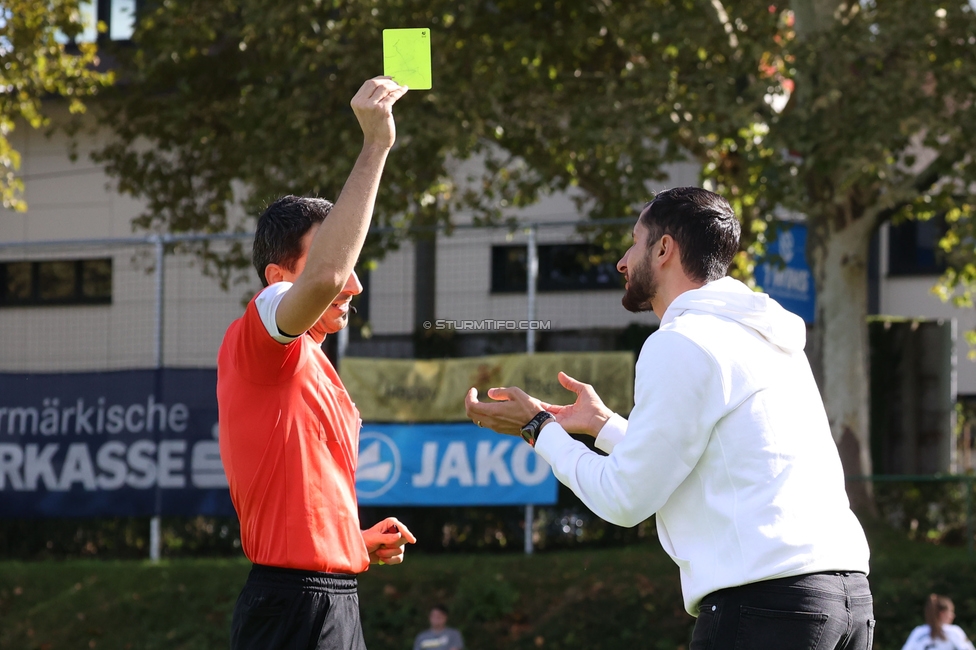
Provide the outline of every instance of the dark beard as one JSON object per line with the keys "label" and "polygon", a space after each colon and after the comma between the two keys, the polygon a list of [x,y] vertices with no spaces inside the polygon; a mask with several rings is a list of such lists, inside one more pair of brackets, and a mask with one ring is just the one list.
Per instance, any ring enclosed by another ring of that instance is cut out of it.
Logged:
{"label": "dark beard", "polygon": [[642,266],[632,270],[628,282],[628,286],[621,301],[623,307],[633,313],[652,311],[652,301],[656,296],[658,288],[656,279],[648,267]]}

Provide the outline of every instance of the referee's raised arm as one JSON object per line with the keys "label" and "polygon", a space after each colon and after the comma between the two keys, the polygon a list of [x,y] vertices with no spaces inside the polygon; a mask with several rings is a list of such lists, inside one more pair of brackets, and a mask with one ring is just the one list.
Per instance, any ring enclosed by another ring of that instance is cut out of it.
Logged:
{"label": "referee's raised arm", "polygon": [[311,243],[304,270],[299,269],[299,275],[290,291],[283,297],[276,313],[277,324],[281,332],[301,333],[311,328],[343,289],[358,259],[368,231],[382,174],[388,154],[395,141],[396,133],[392,110],[395,102],[407,92],[407,88],[399,85],[388,77],[376,77],[365,82],[350,103],[363,131],[364,139],[363,148],[328,218],[322,224]]}

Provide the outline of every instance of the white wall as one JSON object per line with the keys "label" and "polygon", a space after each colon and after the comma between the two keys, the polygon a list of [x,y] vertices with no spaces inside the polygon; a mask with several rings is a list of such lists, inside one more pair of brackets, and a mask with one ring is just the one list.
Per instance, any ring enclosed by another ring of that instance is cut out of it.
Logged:
{"label": "white wall", "polygon": [[369,314],[372,333],[379,335],[412,333],[414,307],[413,300],[414,270],[414,248],[412,244],[406,243],[401,246],[400,250],[389,253],[371,274],[369,293]]}
{"label": "white wall", "polygon": [[881,282],[880,310],[882,314],[912,318],[936,319],[941,318],[955,320],[958,334],[956,359],[957,367],[957,389],[959,394],[976,395],[976,362],[966,358],[970,348],[963,335],[964,331],[976,329],[976,310],[969,308],[958,308],[949,303],[945,303],[930,292],[937,280],[937,276],[918,276],[914,277],[888,277]]}
{"label": "white wall", "polygon": [[[132,236],[131,221],[142,209],[139,203],[114,191],[110,179],[88,157],[88,152],[105,144],[104,134],[81,134],[77,160],[73,163],[68,156],[68,137],[59,131],[48,137],[43,130],[35,130],[20,122],[11,137],[12,144],[22,155],[21,174],[24,180],[28,213],[4,212],[0,224],[0,241],[54,240]],[[46,102],[45,109],[52,113],[54,122],[66,119],[63,108],[56,104]]]}

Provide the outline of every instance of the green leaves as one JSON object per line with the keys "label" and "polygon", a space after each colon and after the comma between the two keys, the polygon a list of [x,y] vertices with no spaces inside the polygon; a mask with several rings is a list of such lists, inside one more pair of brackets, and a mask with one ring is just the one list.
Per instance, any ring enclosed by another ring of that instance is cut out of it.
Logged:
{"label": "green leaves", "polygon": [[8,139],[20,119],[35,129],[47,124],[41,101],[51,95],[68,98],[71,113],[82,113],[85,107],[80,98],[96,94],[100,88],[113,82],[113,74],[97,72],[96,67],[99,62],[94,44],[66,45],[65,41],[78,35],[82,31],[77,0],[3,0],[0,4],[0,200],[4,208],[22,211],[27,207],[22,197],[23,184],[17,174],[21,158]]}
{"label": "green leaves", "polygon": [[[362,80],[381,71],[380,31],[384,26],[430,25],[433,38],[434,90],[410,94],[397,105],[399,142],[389,161],[377,210],[377,225],[392,225],[404,212],[409,221],[428,225],[450,221],[452,213],[469,212],[484,220],[498,220],[507,206],[528,204],[544,192],[579,187],[591,216],[620,217],[647,198],[649,181],[663,181],[662,165],[686,155],[679,146],[648,145],[684,130],[684,140],[697,140],[682,109],[678,125],[656,108],[662,97],[675,104],[714,90],[714,84],[660,64],[666,54],[698,69],[733,59],[724,30],[696,6],[654,2],[632,8],[601,2],[542,3],[533,9],[513,0],[489,3],[346,2],[328,6],[229,0],[221,3],[172,0],[144,17],[135,37],[138,49],[119,54],[127,84],[111,96],[105,120],[119,137],[97,155],[132,193],[148,198],[150,207],[137,224],[150,229],[218,230],[243,225],[228,220],[235,203],[254,215],[269,198],[285,192],[336,195],[358,152],[360,138],[347,102]],[[451,167],[474,154],[488,161],[478,178],[456,178]],[[649,39],[654,30],[676,27],[686,21],[685,36],[653,44]],[[138,144],[147,140],[163,151],[152,155]],[[723,105],[737,106],[729,95]]]}
{"label": "green leaves", "polygon": [[[516,0],[431,1],[274,3],[267,0],[167,0],[144,13],[135,37],[137,48],[117,52],[125,84],[108,96],[104,120],[117,138],[96,155],[129,193],[146,198],[148,208],[135,224],[148,230],[211,231],[245,228],[267,201],[285,192],[336,196],[358,153],[361,139],[347,102],[362,81],[382,71],[381,29],[393,26],[431,27],[434,89],[410,93],[397,105],[398,143],[390,158],[376,211],[376,226],[442,225],[464,213],[484,222],[502,220],[508,207],[526,205],[547,193],[571,189],[581,212],[595,219],[632,215],[665,182],[668,164],[689,159],[701,165],[703,181],[730,199],[745,222],[743,248],[756,253],[764,246],[766,225],[778,208],[806,214],[817,232],[839,231],[860,218],[876,223],[906,212],[924,196],[938,196],[947,208],[971,205],[976,169],[965,156],[976,148],[976,71],[972,62],[976,16],[964,0],[940,7],[908,0],[850,5],[843,11],[822,0],[795,0],[789,7],[756,0],[734,3],[650,0],[639,3],[574,0],[529,4]],[[372,255],[403,238],[395,233],[373,242]],[[622,245],[612,233],[597,236],[610,248]],[[750,263],[745,256],[736,265],[747,276]],[[473,155],[485,165],[458,166]]]}

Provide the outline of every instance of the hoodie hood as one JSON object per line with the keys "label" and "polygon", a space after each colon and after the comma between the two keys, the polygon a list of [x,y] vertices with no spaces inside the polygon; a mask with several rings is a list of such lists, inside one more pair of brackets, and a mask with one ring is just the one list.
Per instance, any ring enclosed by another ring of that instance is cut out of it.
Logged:
{"label": "hoodie hood", "polygon": [[755,331],[772,344],[788,352],[803,351],[806,340],[806,325],[800,317],[788,311],[766,294],[753,291],[741,282],[730,277],[725,277],[679,295],[666,310],[661,323],[662,328],[685,311],[711,314],[734,321]]}

